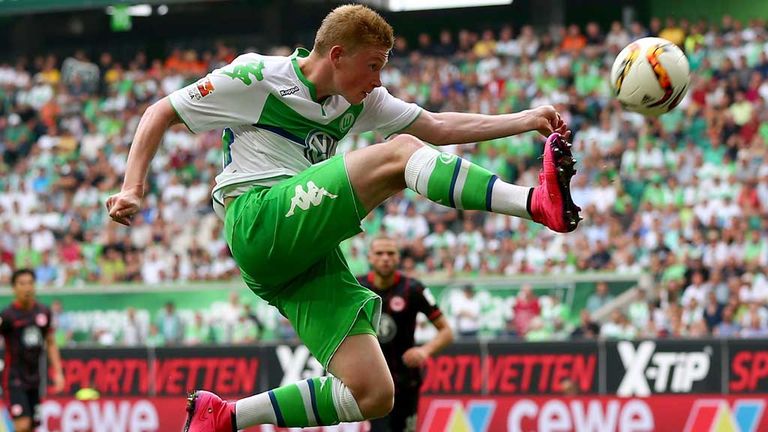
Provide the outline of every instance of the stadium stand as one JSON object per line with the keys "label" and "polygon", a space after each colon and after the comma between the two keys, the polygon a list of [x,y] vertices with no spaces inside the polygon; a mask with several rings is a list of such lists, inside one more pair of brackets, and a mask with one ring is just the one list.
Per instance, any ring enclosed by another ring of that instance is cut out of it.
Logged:
{"label": "stadium stand", "polygon": [[[427,33],[412,41],[399,37],[382,81],[394,95],[432,110],[464,110],[483,113],[511,112],[542,104],[554,104],[574,131],[579,173],[575,178],[574,199],[584,209],[585,220],[576,232],[563,237],[520,219],[474,212],[457,212],[431,203],[408,191],[390,200],[364,220],[365,233],[345,243],[351,269],[366,272],[366,241],[382,231],[398,238],[403,246],[403,270],[416,276],[561,275],[601,272],[608,274],[649,274],[653,282],[597,329],[588,310],[579,315],[557,296],[538,297],[529,290],[505,303],[491,334],[538,340],[589,337],[621,338],[681,336],[768,337],[768,218],[768,34],[764,21],[710,23],[653,19],[647,31],[639,22],[626,29],[616,21],[606,33],[595,22],[537,34],[531,27],[441,32],[434,43]],[[43,53],[0,66],[0,284],[7,284],[12,268],[31,267],[48,292],[91,284],[137,283],[154,284],[181,281],[229,281],[238,274],[210,205],[210,190],[220,165],[220,136],[215,132],[193,135],[181,125],[170,130],[153,165],[148,205],[130,230],[109,222],[103,202],[120,185],[129,146],[141,114],[150,103],[235,58],[236,48],[214,43],[207,51],[176,49],[163,59],[150,59],[140,51],[128,61],[117,61],[107,52],[90,59],[81,51],[63,59]],[[155,310],[117,311],[102,329],[76,311],[57,311],[62,342],[114,345],[253,341],[257,337],[292,339],[295,335],[276,319],[264,336],[259,321],[234,299],[216,307],[232,310],[246,326],[211,321],[212,311],[179,313],[171,306],[154,318]],[[674,39],[687,51],[693,73],[692,88],[679,107],[657,120],[623,112],[611,97],[607,71],[616,53],[629,41],[650,34]],[[535,185],[543,140],[532,134],[450,149],[516,183]],[[364,134],[348,137],[339,145],[342,152],[381,141],[383,137]],[[457,310],[479,300],[457,291],[446,311]],[[597,308],[612,300],[600,289],[586,301]],[[289,48],[275,47],[272,52],[285,54]]]}

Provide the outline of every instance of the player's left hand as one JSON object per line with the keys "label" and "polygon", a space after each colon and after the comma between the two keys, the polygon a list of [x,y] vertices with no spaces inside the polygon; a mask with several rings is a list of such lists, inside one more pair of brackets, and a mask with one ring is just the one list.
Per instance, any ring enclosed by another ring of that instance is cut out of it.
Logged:
{"label": "player's left hand", "polygon": [[571,131],[569,130],[567,125],[554,107],[550,105],[545,105],[529,110],[531,126],[531,130],[536,130],[543,136],[547,137],[554,132],[556,132],[563,136],[567,141],[570,140]]}
{"label": "player's left hand", "polygon": [[123,190],[119,193],[109,197],[106,202],[106,207],[109,213],[110,218],[116,222],[127,226],[131,226],[131,221],[134,215],[140,211],[142,195],[136,188]]}
{"label": "player's left hand", "polygon": [[53,375],[53,385],[50,390],[51,393],[55,393],[56,394],[60,393],[64,390],[65,386],[65,381],[63,373],[60,372]]}
{"label": "player's left hand", "polygon": [[423,347],[412,347],[406,351],[403,355],[403,360],[406,366],[413,368],[418,368],[423,366],[423,365],[430,356],[427,350]]}

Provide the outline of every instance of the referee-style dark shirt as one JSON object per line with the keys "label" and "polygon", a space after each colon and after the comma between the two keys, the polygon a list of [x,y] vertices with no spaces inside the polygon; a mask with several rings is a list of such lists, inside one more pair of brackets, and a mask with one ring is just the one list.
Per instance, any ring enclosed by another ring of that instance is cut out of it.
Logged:
{"label": "referee-style dark shirt", "polygon": [[380,344],[396,386],[407,386],[418,387],[421,382],[421,374],[419,368],[410,368],[405,365],[402,358],[404,353],[415,345],[414,336],[416,325],[416,317],[419,312],[425,314],[430,321],[435,322],[442,314],[431,293],[420,281],[404,276],[398,271],[395,275],[393,286],[383,290],[376,289],[373,284],[374,278],[373,272],[357,278],[360,283],[382,297],[382,313],[378,335]]}

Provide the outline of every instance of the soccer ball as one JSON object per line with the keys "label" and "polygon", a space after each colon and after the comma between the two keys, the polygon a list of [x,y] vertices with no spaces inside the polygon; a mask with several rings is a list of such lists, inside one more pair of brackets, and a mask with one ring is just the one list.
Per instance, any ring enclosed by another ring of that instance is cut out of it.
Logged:
{"label": "soccer ball", "polygon": [[612,66],[610,80],[615,96],[625,109],[645,115],[657,116],[665,113],[677,106],[687,92],[690,82],[690,70],[688,61],[682,50],[668,40],[654,37],[645,37],[632,42],[619,53]]}

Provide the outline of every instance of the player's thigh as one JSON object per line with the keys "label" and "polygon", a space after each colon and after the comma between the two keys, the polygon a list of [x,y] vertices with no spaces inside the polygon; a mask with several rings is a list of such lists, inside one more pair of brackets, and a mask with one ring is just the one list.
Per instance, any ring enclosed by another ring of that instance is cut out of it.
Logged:
{"label": "player's thigh", "polygon": [[353,151],[347,154],[345,159],[348,175],[353,188],[357,193],[367,213],[376,207],[388,198],[406,187],[404,173],[407,162],[412,154],[425,144],[415,137],[408,135],[400,135],[387,142],[377,144]]}
{"label": "player's thigh", "polygon": [[292,324],[299,338],[326,369],[348,335],[363,333],[375,336],[380,316],[381,300],[376,294],[359,284],[354,276],[349,270],[340,248],[336,247],[328,256],[318,261],[301,275],[283,286],[261,288],[270,291],[265,295],[272,298],[271,302]]}
{"label": "player's thigh", "polygon": [[228,205],[225,227],[227,238],[234,257],[241,268],[260,284],[273,285],[287,282],[320,260],[332,254],[340,242],[361,232],[360,222],[365,215],[365,211],[352,188],[346,173],[343,157],[338,156],[311,167],[301,173],[266,190],[254,190],[239,197]]}

